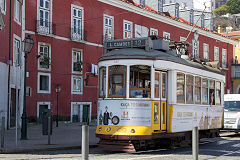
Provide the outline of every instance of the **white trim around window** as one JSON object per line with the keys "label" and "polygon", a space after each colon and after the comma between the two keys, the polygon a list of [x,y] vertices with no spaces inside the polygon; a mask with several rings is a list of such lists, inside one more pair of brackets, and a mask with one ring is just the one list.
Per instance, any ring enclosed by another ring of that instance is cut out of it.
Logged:
{"label": "white trim around window", "polygon": [[[83,62],[83,50],[81,49],[77,49],[73,48],[72,51],[72,73],[77,74],[82,74],[82,70],[83,70],[83,65],[82,66]],[[74,71],[74,63],[75,59],[74,61],[74,53],[79,54],[81,55],[76,57],[75,58],[78,58],[75,60],[80,59],[81,65],[81,69],[82,69],[81,71]]]}
{"label": "white trim around window", "polygon": [[71,82],[71,93],[74,94],[83,94],[83,77],[81,76],[72,75]]}
{"label": "white trim around window", "polygon": [[[106,14],[103,14],[103,38],[104,40],[109,39],[114,39],[114,17]],[[106,23],[107,21],[107,25]]]}
{"label": "white trim around window", "polygon": [[133,36],[133,23],[132,22],[127,20],[123,20],[123,39],[132,38]]}
{"label": "white trim around window", "polygon": [[[84,8],[73,4],[71,4],[71,34],[72,40],[78,41],[82,41],[84,36]],[[75,13],[78,15],[75,15],[74,17],[74,9],[77,12],[79,12],[80,10],[81,15],[79,15],[77,14],[79,13]],[[76,21],[75,24],[76,23],[74,26],[74,20]],[[78,22],[79,20],[80,24]]]}
{"label": "white trim around window", "polygon": [[42,105],[48,105],[48,109],[51,109],[51,103],[49,102],[37,102],[37,117],[39,120],[39,106]]}
{"label": "white trim around window", "polygon": [[209,59],[209,45],[205,43],[203,43],[203,58],[205,59]]}
{"label": "white trim around window", "polygon": [[2,11],[2,14],[6,15],[6,4],[7,0],[0,0],[0,11]]}
{"label": "white trim around window", "polygon": [[219,47],[214,46],[214,61],[219,61]]}
{"label": "white trim around window", "polygon": [[170,33],[166,32],[163,32],[163,39],[170,42],[171,37],[170,39]]}
{"label": "white trim around window", "polygon": [[222,68],[227,68],[227,50],[223,48],[222,49]]}
{"label": "white trim around window", "polygon": [[[16,66],[16,62],[17,62],[16,60],[20,61],[19,62],[20,65],[22,62],[22,58],[21,54],[22,56],[21,52],[22,54],[21,49],[21,38],[15,34],[13,34],[13,65]],[[16,50],[19,49],[19,51]],[[20,55],[17,55],[18,54]]]}
{"label": "white trim around window", "polygon": [[150,35],[154,35],[158,36],[158,29],[152,28],[150,28]]}
{"label": "white trim around window", "polygon": [[[39,93],[50,94],[51,92],[51,75],[50,73],[46,73],[38,72],[37,87],[37,93]],[[45,80],[47,80],[46,84],[42,84],[42,85],[46,85],[45,86],[41,86],[41,80],[41,76],[44,76],[49,78]],[[42,89],[42,87],[46,87],[48,89]]]}
{"label": "white trim around window", "polygon": [[41,47],[48,47],[48,56],[50,59],[49,60],[49,64],[48,68],[41,67],[40,64],[40,59],[41,57],[38,58],[38,70],[49,71],[51,70],[51,45],[47,43],[42,42],[38,42],[38,55],[39,57],[41,53],[40,50]]}
{"label": "white trim around window", "polygon": [[14,3],[14,20],[17,24],[21,25],[21,15],[22,11],[21,13],[22,8],[21,10],[22,6],[21,8],[22,5],[20,1],[19,0],[15,0]]}

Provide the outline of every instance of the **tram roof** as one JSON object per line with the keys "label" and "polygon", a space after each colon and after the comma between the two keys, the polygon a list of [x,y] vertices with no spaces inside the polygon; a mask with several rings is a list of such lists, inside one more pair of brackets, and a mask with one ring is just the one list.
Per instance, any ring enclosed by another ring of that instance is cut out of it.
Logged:
{"label": "tram roof", "polygon": [[192,67],[201,69],[206,70],[212,72],[219,73],[217,74],[225,75],[225,73],[220,71],[219,69],[215,68],[196,62],[190,61],[192,60],[187,60],[182,58],[177,55],[175,51],[161,51],[157,50],[147,51],[145,49],[135,48],[127,48],[125,49],[116,49],[109,52],[105,54],[99,58],[99,62],[102,61],[108,60],[123,59],[131,59],[158,60],[162,60],[169,61],[185,65]]}

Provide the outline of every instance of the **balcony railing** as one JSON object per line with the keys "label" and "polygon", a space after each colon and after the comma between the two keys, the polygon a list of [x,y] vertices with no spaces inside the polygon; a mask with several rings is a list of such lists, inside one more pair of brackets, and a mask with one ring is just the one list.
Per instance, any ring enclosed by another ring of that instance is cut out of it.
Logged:
{"label": "balcony railing", "polygon": [[240,78],[240,64],[231,64],[231,78]]}
{"label": "balcony railing", "polygon": [[56,25],[51,22],[46,21],[36,20],[36,32],[40,34],[48,35],[52,35],[56,33],[55,32]]}
{"label": "balcony railing", "polygon": [[76,41],[86,41],[87,39],[87,32],[85,30],[76,28],[71,28],[71,36],[70,34],[71,40]]}

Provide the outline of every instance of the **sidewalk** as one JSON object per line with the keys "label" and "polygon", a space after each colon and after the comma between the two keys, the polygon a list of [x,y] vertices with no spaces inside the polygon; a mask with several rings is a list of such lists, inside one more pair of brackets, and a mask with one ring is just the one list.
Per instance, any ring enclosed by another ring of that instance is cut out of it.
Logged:
{"label": "sidewalk", "polygon": [[[0,148],[0,153],[21,153],[34,152],[52,150],[53,150],[76,149],[81,148],[82,138],[82,125],[79,123],[65,123],[61,122],[57,128],[55,125],[55,123],[53,123],[53,132],[51,136],[51,145],[48,145],[48,136],[46,135],[42,135],[42,125],[38,125],[30,124],[29,123],[27,132],[28,130],[27,136],[28,140],[20,140],[21,134],[21,129],[18,130],[18,144],[16,148],[15,135],[15,129],[6,130],[5,133],[5,142],[4,149]],[[89,147],[97,147],[97,144],[99,140],[100,139],[96,138],[95,133],[96,125],[91,125],[90,123],[89,132]]]}

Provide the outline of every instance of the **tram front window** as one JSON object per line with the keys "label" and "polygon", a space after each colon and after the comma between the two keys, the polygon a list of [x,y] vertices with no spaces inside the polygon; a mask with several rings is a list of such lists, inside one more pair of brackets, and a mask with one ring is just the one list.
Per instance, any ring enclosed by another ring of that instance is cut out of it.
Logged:
{"label": "tram front window", "polygon": [[126,66],[122,66],[119,65],[115,66],[110,66],[109,69],[109,97],[118,97],[123,98],[121,97],[126,97],[126,76],[127,68]]}
{"label": "tram front window", "polygon": [[135,65],[130,67],[130,76],[129,93],[130,94],[129,97],[132,98],[150,98],[151,96],[151,80],[150,82],[151,74],[151,68],[150,66],[142,65]]}

